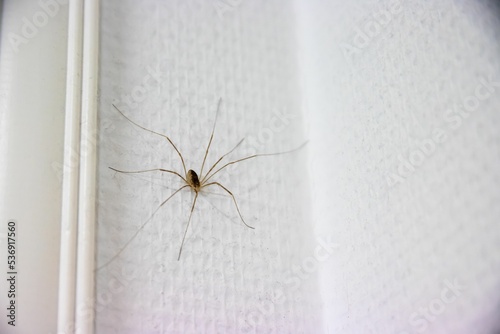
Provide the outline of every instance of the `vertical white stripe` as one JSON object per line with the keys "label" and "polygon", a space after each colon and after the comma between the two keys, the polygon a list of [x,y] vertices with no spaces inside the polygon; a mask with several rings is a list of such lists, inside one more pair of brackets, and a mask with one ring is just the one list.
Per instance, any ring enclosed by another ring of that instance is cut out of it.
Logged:
{"label": "vertical white stripe", "polygon": [[81,105],[82,54],[83,32],[83,0],[77,0],[69,2],[68,36],[67,67],[66,93],[64,155],[61,225],[61,239],[59,285],[58,308],[58,333],[73,333],[75,316],[76,254],[77,242],[78,191],[79,163],[78,154],[79,150]]}
{"label": "vertical white stripe", "polygon": [[99,0],[86,0],[84,4],[84,26],[83,59],[82,102],[82,113],[81,160],[78,225],[78,241],[76,319],[76,334],[93,334],[94,306],[94,276],[95,226],[96,178],[96,152],[97,130],[97,100],[98,66]]}

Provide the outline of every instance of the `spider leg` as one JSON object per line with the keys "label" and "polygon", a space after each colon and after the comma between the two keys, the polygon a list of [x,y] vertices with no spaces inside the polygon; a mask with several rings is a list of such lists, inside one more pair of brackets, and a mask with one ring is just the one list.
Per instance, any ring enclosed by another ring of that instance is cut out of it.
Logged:
{"label": "spider leg", "polygon": [[203,188],[207,187],[211,185],[216,185],[220,187],[224,190],[231,196],[236,207],[236,208],[241,220],[242,220],[243,224],[249,228],[253,229],[255,228],[251,226],[246,223],[242,216],[240,211],[236,200],[235,197],[230,190],[229,190],[221,184],[218,182],[212,182],[204,185],[201,187]]}
{"label": "spider leg", "polygon": [[119,170],[115,168],[111,167],[108,167],[112,170],[116,172],[128,174],[133,173],[144,173],[154,171],[159,171],[173,174],[178,176],[184,181],[187,183],[186,179],[178,173],[174,171],[160,168],[151,169],[134,171],[127,171]]}
{"label": "spider leg", "polygon": [[239,147],[244,140],[246,138],[244,138],[240,140],[235,147],[234,147],[228,152],[220,157],[208,171],[206,175],[203,177],[202,178],[202,184],[205,179],[210,173],[217,165],[222,159],[231,153],[238,147]]}
{"label": "spider leg", "polygon": [[213,138],[218,115],[222,101],[222,98],[219,98],[216,114],[212,131],[207,148],[205,154],[201,168],[200,173],[200,178],[201,178],[206,160]]}
{"label": "spider leg", "polygon": [[117,254],[116,254],[104,264],[99,267],[94,270],[97,271],[107,266],[108,265],[123,252],[128,245],[132,242],[143,228],[149,223],[152,218],[161,207],[165,204],[175,195],[184,188],[189,187],[189,185],[184,185],[173,193],[164,201],[160,204],[160,205],[152,214],[140,227],[134,234],[125,244],[120,250]]}
{"label": "spider leg", "polygon": [[197,192],[196,191],[195,195],[191,209],[187,225],[185,231],[180,248],[178,258],[178,262],[180,259],[180,258],[184,243],[186,236],[191,220],[192,214],[194,210],[197,199],[199,193]]}
{"label": "spider leg", "polygon": [[236,163],[240,162],[257,157],[268,156],[280,155],[294,152],[300,149],[305,146],[308,142],[309,141],[306,141],[298,147],[294,149],[287,151],[274,153],[260,154],[256,154],[246,157],[229,162],[224,165],[218,169],[209,176],[208,174],[203,178],[203,182],[206,182],[216,174],[220,171],[229,166]]}
{"label": "spider leg", "polygon": [[186,173],[187,175],[187,171],[184,160],[181,153],[180,152],[172,141],[168,136],[162,134],[146,128],[140,125],[132,120],[128,117],[119,109],[113,103],[113,107],[125,118],[130,122],[136,126],[151,133],[158,135],[167,139],[168,141],[180,157],[183,167],[185,175]]}

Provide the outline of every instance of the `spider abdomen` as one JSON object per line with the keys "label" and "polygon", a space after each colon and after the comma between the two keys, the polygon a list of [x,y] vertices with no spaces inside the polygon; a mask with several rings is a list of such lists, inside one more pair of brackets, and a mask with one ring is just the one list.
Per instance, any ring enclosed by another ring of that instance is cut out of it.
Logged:
{"label": "spider abdomen", "polygon": [[189,170],[187,173],[187,180],[188,184],[195,188],[195,189],[199,189],[200,187],[200,182],[198,176],[196,172],[192,170]]}

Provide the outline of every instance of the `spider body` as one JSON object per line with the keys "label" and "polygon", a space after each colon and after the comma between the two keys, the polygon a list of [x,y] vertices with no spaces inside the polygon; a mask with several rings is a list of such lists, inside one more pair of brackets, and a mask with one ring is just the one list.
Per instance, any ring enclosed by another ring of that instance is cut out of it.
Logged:
{"label": "spider body", "polygon": [[200,191],[201,187],[200,181],[198,176],[196,172],[192,170],[190,170],[187,172],[186,179],[187,183],[196,193]]}

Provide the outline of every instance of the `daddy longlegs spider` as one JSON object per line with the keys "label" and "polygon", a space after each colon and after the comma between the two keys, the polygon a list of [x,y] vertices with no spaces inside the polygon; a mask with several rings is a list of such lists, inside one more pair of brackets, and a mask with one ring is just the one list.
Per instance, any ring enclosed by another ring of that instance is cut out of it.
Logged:
{"label": "daddy longlegs spider", "polygon": [[146,128],[133,121],[128,117],[117,107],[113,103],[113,106],[123,117],[136,126],[151,133],[162,137],[166,139],[176,152],[180,159],[183,167],[185,177],[175,171],[161,168],[133,171],[128,171],[120,170],[112,167],[108,167],[113,171],[126,174],[143,173],[158,171],[172,174],[180,178],[185,184],[176,190],[165,200],[160,205],[153,213],[150,218],[144,223],[140,227],[121,249],[121,250],[103,265],[96,269],[96,271],[106,266],[114,260],[134,239],[150,220],[154,214],[174,196],[183,189],[190,188],[195,194],[192,204],[188,220],[182,240],[177,260],[180,260],[181,255],[186,236],[190,225],[192,215],[195,208],[197,199],[199,194],[202,189],[212,186],[216,186],[220,188],[230,195],[240,218],[244,225],[251,229],[255,228],[246,223],[241,213],[234,194],[222,184],[215,181],[209,182],[217,173],[229,166],[243,161],[257,157],[277,155],[289,153],[298,150],[304,146],[307,142],[292,150],[283,152],[263,154],[256,154],[228,162],[221,167],[215,169],[218,164],[228,155],[241,145],[244,140],[244,138],[239,141],[230,151],[223,155],[211,166],[206,174],[203,174],[205,164],[211,145],[214,135],[218,115],[222,102],[222,97],[218,102],[213,128],[204,156],[199,175],[192,169],[187,170],[184,159],[180,151],[169,137],[165,135]]}

